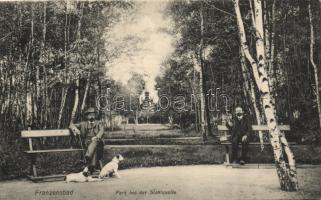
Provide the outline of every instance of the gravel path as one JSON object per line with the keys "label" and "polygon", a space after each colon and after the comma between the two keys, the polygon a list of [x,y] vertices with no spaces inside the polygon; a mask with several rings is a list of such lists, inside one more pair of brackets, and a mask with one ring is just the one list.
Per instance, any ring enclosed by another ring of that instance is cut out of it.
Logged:
{"label": "gravel path", "polygon": [[[276,173],[274,169],[244,169],[226,168],[220,165],[199,165],[195,166],[186,166],[164,167],[144,168],[124,170],[120,171],[121,179],[108,179],[101,182],[79,183],[49,182],[37,183],[33,183],[26,180],[0,182],[0,200],[5,199],[17,199],[26,200],[30,199],[49,200],[79,200],[88,199],[92,200],[101,199],[111,200],[118,199],[183,199],[207,200],[222,199],[321,199],[321,167],[298,169],[300,187],[300,191],[296,192],[283,192],[279,189],[279,185]],[[46,191],[52,192],[59,191],[73,191],[71,195],[40,195]]]}

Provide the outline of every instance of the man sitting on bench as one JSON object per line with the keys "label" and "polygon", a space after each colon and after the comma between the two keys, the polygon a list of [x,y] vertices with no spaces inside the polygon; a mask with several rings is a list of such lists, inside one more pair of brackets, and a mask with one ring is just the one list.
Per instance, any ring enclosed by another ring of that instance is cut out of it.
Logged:
{"label": "man sitting on bench", "polygon": [[85,158],[86,164],[88,167],[89,172],[92,173],[96,170],[98,165],[99,167],[99,162],[102,158],[103,155],[104,145],[102,138],[104,134],[104,128],[102,124],[97,120],[95,119],[96,117],[96,113],[94,108],[89,108],[85,113],[86,119],[87,120],[82,122],[79,124],[72,124],[68,127],[73,131],[75,135],[79,135],[82,139],[83,145],[87,147],[87,152],[86,150]]}
{"label": "man sitting on bench", "polygon": [[242,145],[241,159],[239,163],[242,165],[246,164],[247,158],[248,147],[250,136],[251,130],[251,126],[250,122],[244,115],[243,109],[240,107],[236,107],[235,112],[235,116],[233,116],[232,121],[230,119],[226,124],[226,125],[230,131],[232,138],[231,136],[232,144],[232,148],[231,161],[234,165],[235,164],[237,163],[238,151],[238,145],[240,141]]}

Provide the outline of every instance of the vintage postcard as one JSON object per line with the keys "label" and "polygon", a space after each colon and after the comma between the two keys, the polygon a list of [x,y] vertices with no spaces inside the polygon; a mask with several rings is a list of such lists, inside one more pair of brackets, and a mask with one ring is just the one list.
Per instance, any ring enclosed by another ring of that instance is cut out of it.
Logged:
{"label": "vintage postcard", "polygon": [[258,0],[94,0],[22,1],[0,1],[0,200],[34,199],[39,200],[125,200],[148,199],[198,200],[265,199],[285,200],[290,199],[321,199],[321,101],[320,96],[321,56],[321,0],[296,1]]}

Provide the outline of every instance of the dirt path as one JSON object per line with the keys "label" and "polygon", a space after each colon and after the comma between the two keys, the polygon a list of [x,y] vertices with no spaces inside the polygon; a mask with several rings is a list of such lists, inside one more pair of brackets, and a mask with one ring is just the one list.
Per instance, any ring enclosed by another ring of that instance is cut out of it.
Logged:
{"label": "dirt path", "polygon": [[[315,168],[298,169],[300,185],[300,192],[283,192],[279,189],[279,185],[276,173],[274,169],[234,169],[216,165],[201,165],[199,166],[188,166],[166,167],[145,168],[124,170],[120,171],[121,179],[110,179],[102,182],[80,183],[49,182],[45,183],[33,183],[25,180],[19,181],[8,181],[0,183],[0,200],[5,199],[21,199],[25,200],[29,199],[50,200],[79,200],[88,199],[92,200],[101,199],[111,200],[118,199],[194,199],[202,200],[225,199],[321,199],[321,167]],[[45,191],[63,191],[73,191],[73,195],[42,195],[38,192]]]}

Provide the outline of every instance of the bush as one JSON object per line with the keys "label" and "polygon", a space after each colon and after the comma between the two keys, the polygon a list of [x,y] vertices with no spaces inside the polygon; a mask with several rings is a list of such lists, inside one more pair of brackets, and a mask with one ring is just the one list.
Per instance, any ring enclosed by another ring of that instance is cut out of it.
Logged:
{"label": "bush", "polygon": [[321,130],[319,129],[314,129],[312,130],[302,130],[302,132],[300,134],[300,140],[297,142],[301,144],[314,145],[321,144],[321,138],[320,133],[321,135]]}
{"label": "bush", "polygon": [[0,156],[0,167],[1,171],[0,176],[1,174],[0,179],[6,179],[12,177],[20,177],[25,175],[29,173],[29,161],[25,154],[23,152],[24,146],[21,141],[21,140],[16,139],[13,143],[9,144],[4,142],[1,142]]}

